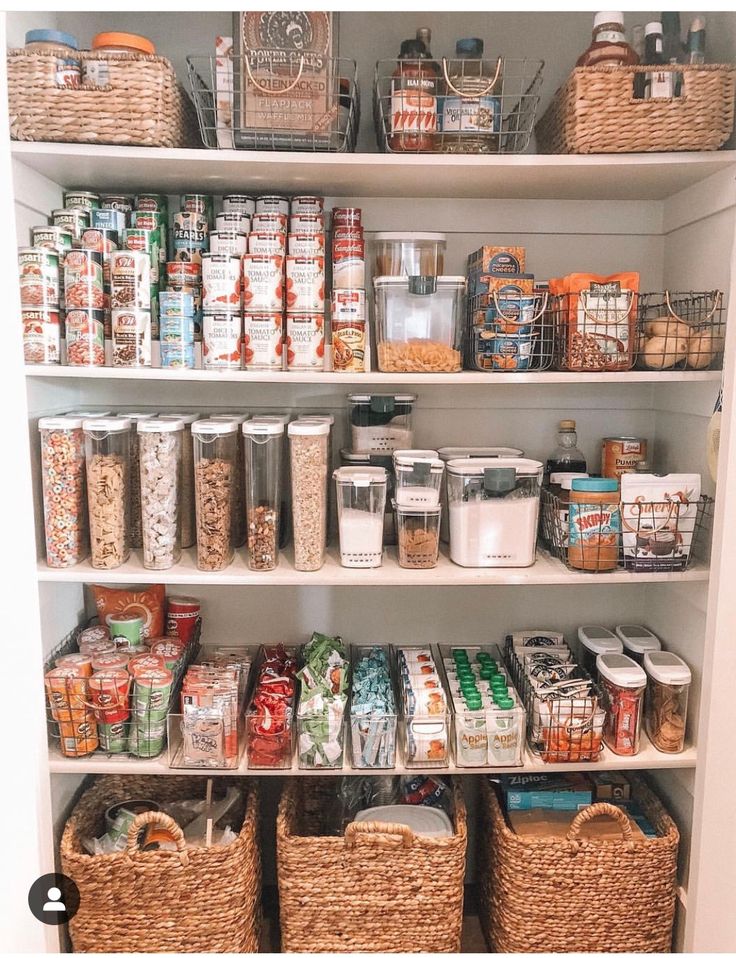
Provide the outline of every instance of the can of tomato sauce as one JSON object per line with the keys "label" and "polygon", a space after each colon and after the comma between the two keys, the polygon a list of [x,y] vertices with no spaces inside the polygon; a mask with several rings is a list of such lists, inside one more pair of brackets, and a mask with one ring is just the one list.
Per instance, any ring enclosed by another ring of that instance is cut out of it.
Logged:
{"label": "can of tomato sauce", "polygon": [[225,210],[217,215],[215,222],[216,231],[225,232],[235,232],[248,234],[251,230],[251,217],[245,213],[235,210]]}
{"label": "can of tomato sauce", "polygon": [[290,230],[294,233],[309,234],[320,233],[324,233],[324,215],[321,213],[303,213],[292,215],[290,222]]}
{"label": "can of tomato sauce", "polygon": [[23,336],[24,362],[29,365],[55,365],[60,363],[60,316],[58,307],[25,307],[21,309]]}
{"label": "can of tomato sauce", "polygon": [[166,635],[175,637],[187,644],[194,638],[201,615],[201,601],[195,598],[187,596],[169,596],[167,603],[166,628]]}
{"label": "can of tomato sauce", "polygon": [[286,233],[260,232],[251,232],[248,237],[248,250],[250,254],[263,255],[285,255],[286,251]]}
{"label": "can of tomato sauce", "polygon": [[263,255],[248,253],[242,259],[242,286],[244,307],[246,311],[267,312],[276,312],[282,310],[283,298],[283,272],[284,258],[280,255]]}
{"label": "can of tomato sauce", "polygon": [[252,230],[255,232],[273,232],[286,233],[288,222],[288,216],[282,213],[276,212],[257,212],[252,219]]}
{"label": "can of tomato sauce", "polygon": [[636,437],[607,437],[602,440],[601,463],[601,475],[606,478],[619,480],[623,474],[635,472],[637,463],[647,461],[647,440]]}
{"label": "can of tomato sauce", "polygon": [[203,307],[205,311],[239,311],[241,303],[241,260],[238,256],[216,253],[204,253],[202,257],[202,289]]}
{"label": "can of tomato sauce", "polygon": [[20,297],[22,307],[33,307],[58,308],[60,275],[59,266],[59,253],[55,250],[45,246],[22,248],[18,250]]}
{"label": "can of tomato sauce", "polygon": [[85,249],[73,249],[67,253],[64,264],[65,305],[67,310],[78,308],[93,309],[103,309],[105,304],[104,295],[103,264],[103,254],[95,250]]}
{"label": "can of tomato sauce", "polygon": [[288,254],[291,256],[324,256],[325,246],[325,234],[321,232],[308,234],[302,233],[289,233],[288,238]]}
{"label": "can of tomato sauce", "polygon": [[322,314],[308,313],[287,313],[286,327],[287,370],[311,370],[324,369],[324,319]]}
{"label": "can of tomato sauce", "polygon": [[282,317],[280,312],[246,312],[244,316],[244,333],[243,337],[244,351],[244,361],[246,369],[267,369],[272,370],[282,368],[283,344],[283,334]]}
{"label": "can of tomato sauce", "polygon": [[240,369],[242,365],[241,353],[242,335],[242,320],[239,312],[209,312],[205,311],[203,315],[202,361],[204,369],[220,370],[229,369]]}
{"label": "can of tomato sauce", "polygon": [[322,213],[324,208],[324,197],[313,195],[299,195],[291,198],[290,205],[290,211],[291,215]]}
{"label": "can of tomato sauce", "polygon": [[277,212],[287,217],[290,210],[290,203],[287,197],[279,195],[262,195],[257,197],[255,207],[256,214],[262,213]]}
{"label": "can of tomato sauce", "polygon": [[67,355],[67,364],[71,366],[105,366],[105,310],[77,308],[67,310],[65,319]]}
{"label": "can of tomato sauce", "polygon": [[324,257],[286,256],[286,311],[302,314],[307,313],[323,313],[325,303],[325,280]]}

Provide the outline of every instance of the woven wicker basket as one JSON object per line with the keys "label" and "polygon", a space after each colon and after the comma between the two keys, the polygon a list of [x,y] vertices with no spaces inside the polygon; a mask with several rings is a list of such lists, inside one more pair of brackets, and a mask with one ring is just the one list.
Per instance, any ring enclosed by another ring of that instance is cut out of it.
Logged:
{"label": "woven wicker basket", "polygon": [[[656,828],[658,837],[641,841],[588,841],[576,839],[577,826],[574,822],[567,840],[521,838],[508,826],[494,788],[485,780],[482,787],[479,832],[480,919],[492,952],[670,952],[675,906],[677,856],[679,836],[676,826],[656,797],[643,786],[635,786],[635,796]],[[584,809],[575,820],[580,824],[599,814],[605,813],[622,818],[622,830],[629,825],[619,809],[604,802]]]}
{"label": "woven wicker basket", "polygon": [[[81,899],[80,909],[69,925],[74,952],[258,952],[260,915],[260,863],[258,841],[258,796],[254,781],[240,778],[227,780],[228,785],[238,785],[247,796],[244,819],[236,840],[229,845],[187,849],[182,836],[180,851],[141,851],[129,849],[120,853],[91,856],[84,850],[81,840],[104,833],[104,809],[119,801],[134,798],[168,801],[204,796],[206,780],[198,777],[104,776],[82,796],[65,827],[61,842],[61,870],[77,884]],[[137,816],[130,831],[148,824],[167,824],[181,834],[171,819],[156,811]]]}
{"label": "woven wicker basket", "polygon": [[53,53],[15,49],[8,52],[8,89],[11,138],[19,140],[167,147],[201,146],[194,107],[178,83],[171,63],[164,57],[143,55],[118,56],[111,54],[80,52],[81,61],[107,61],[110,82],[104,86],[82,85],[78,90],[56,86],[56,59]]}
{"label": "woven wicker basket", "polygon": [[629,67],[611,66],[575,68],[562,87],[557,90],[550,105],[536,127],[537,147],[541,153],[618,153],[716,150],[723,146],[732,132],[734,121],[734,82],[736,67],[729,65],[669,67],[683,76],[682,96],[670,99],[633,99],[634,75],[652,69],[643,66]]}
{"label": "woven wicker basket", "polygon": [[277,852],[282,950],[286,952],[457,952],[460,946],[467,833],[465,807],[460,786],[454,783],[455,834],[448,838],[427,838],[414,835],[404,826],[382,823],[350,823],[343,838],[322,835],[330,821],[330,793],[334,794],[335,779],[289,781],[281,798],[277,822]]}

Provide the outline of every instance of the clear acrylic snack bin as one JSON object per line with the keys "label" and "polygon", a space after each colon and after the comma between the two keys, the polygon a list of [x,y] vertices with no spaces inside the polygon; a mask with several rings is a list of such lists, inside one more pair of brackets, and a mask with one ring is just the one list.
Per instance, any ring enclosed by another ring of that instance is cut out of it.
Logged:
{"label": "clear acrylic snack bin", "polygon": [[168,763],[170,768],[181,769],[199,768],[204,770],[211,769],[236,769],[240,766],[245,750],[245,718],[241,715],[234,724],[223,716],[198,717],[174,713],[170,713],[167,719]]}
{"label": "clear acrylic snack bin", "polygon": [[461,459],[448,461],[447,467],[450,537],[450,556],[453,562],[464,567],[528,567],[534,563],[539,509],[540,486],[543,468],[542,463],[528,459]]}
{"label": "clear acrylic snack bin", "polygon": [[[273,700],[269,691],[270,682],[262,687],[259,681],[265,658],[265,647],[261,646],[252,667],[251,691],[245,715],[245,731],[248,769],[292,769],[295,746],[296,716],[298,693],[298,682],[294,676],[274,676],[273,681],[279,689],[288,689],[288,695]],[[293,660],[298,660],[299,649],[295,647],[286,647],[285,651]]]}
{"label": "clear acrylic snack bin", "polygon": [[93,569],[115,569],[128,560],[130,549],[128,527],[130,512],[130,452],[131,422],[124,418],[102,418],[83,420],[90,541],[90,561]]}
{"label": "clear acrylic snack bin", "polygon": [[381,565],[383,549],[383,530],[386,499],[387,471],[380,467],[339,467],[333,474],[336,483],[337,497],[340,553],[341,565],[350,568],[375,568]]}
{"label": "clear acrylic snack bin", "polygon": [[504,668],[500,651],[496,645],[440,645],[439,652],[452,710],[452,751],[455,764],[459,767],[518,767],[524,763],[526,724],[526,711]]}
{"label": "clear acrylic snack bin", "polygon": [[447,696],[434,649],[427,645],[392,647],[392,658],[396,672],[399,695],[399,728],[404,764],[407,768],[445,768],[449,767],[450,717]]}
{"label": "clear acrylic snack bin", "polygon": [[398,714],[391,665],[390,649],[386,646],[352,645],[351,650],[351,667],[352,683],[350,707],[350,753],[352,768],[380,769],[393,769],[396,764]]}
{"label": "clear acrylic snack bin", "polygon": [[409,276],[374,276],[375,317],[376,339],[379,370],[383,372],[456,372],[462,370],[463,304],[465,281],[463,276],[440,276],[413,275]]}
{"label": "clear acrylic snack bin", "polygon": [[282,477],[282,453],[284,429],[283,423],[248,421],[242,424],[246,481],[246,519],[249,568],[256,571],[268,571],[276,568],[278,561],[280,530],[281,489]]}
{"label": "clear acrylic snack bin", "polygon": [[[488,447],[443,447],[438,450],[438,455],[445,464],[452,459],[499,458],[524,458],[523,450],[510,447],[490,446]],[[441,541],[445,543],[449,542],[449,506],[447,490],[447,482],[446,477],[442,485],[442,505],[443,509],[440,530]]]}
{"label": "clear acrylic snack bin", "polygon": [[141,523],[143,568],[155,570],[168,569],[181,559],[182,486],[182,460],[184,425],[183,420],[150,418],[139,420],[137,427],[138,456],[140,475]]}
{"label": "clear acrylic snack bin", "polygon": [[645,652],[643,659],[643,667],[647,677],[647,687],[645,695],[645,723],[647,734],[654,747],[663,752],[676,753],[684,751],[687,717],[688,698],[692,678],[690,669],[682,659],[673,653],[664,651]]}
{"label": "clear acrylic snack bin", "polygon": [[238,422],[230,420],[199,420],[192,424],[194,448],[195,496],[197,536],[197,568],[202,571],[218,571],[227,567],[232,561],[234,553],[232,513],[236,491]]}
{"label": "clear acrylic snack bin", "polygon": [[47,565],[53,568],[64,568],[72,566],[83,560],[88,554],[87,504],[86,498],[84,439],[81,416],[42,417],[38,423],[41,447],[41,466]]}
{"label": "clear acrylic snack bin", "polygon": [[412,394],[349,394],[348,399],[348,412],[352,452],[391,455],[395,450],[411,448],[413,441],[413,408],[417,397]]}

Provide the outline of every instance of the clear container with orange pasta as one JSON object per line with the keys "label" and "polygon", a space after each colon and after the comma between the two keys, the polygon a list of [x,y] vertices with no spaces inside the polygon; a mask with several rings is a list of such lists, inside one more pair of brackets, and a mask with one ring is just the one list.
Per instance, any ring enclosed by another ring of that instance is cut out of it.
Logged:
{"label": "clear container with orange pasta", "polygon": [[378,365],[381,372],[456,372],[462,370],[462,322],[465,279],[460,276],[378,276],[374,278],[375,306],[375,319]]}

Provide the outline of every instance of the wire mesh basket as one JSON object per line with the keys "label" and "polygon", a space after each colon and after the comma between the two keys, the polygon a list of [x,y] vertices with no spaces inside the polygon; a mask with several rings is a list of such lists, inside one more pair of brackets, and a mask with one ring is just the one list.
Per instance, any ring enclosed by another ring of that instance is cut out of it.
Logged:
{"label": "wire mesh basket", "polygon": [[160,676],[144,672],[134,677],[123,667],[110,667],[98,672],[67,674],[73,670],[65,667],[64,657],[78,653],[78,638],[84,627],[80,626],[68,634],[50,654],[44,665],[48,735],[50,746],[65,758],[81,758],[92,754],[108,756],[121,755],[143,759],[156,758],[164,752],[166,744],[166,728],[168,713],[176,709],[183,676],[189,664],[196,657],[199,647],[200,625],[172,669],[171,681],[162,681]]}
{"label": "wire mesh basket", "polygon": [[403,153],[508,154],[525,152],[528,148],[538,106],[544,61],[500,57],[496,60],[474,59],[442,60],[437,63],[426,59],[387,59],[376,62],[374,81],[374,119],[378,143],[382,152]]}
{"label": "wire mesh basket", "polygon": [[360,118],[359,93],[356,61],[344,58],[323,58],[320,73],[309,66],[305,55],[296,58],[276,50],[263,53],[255,66],[246,55],[204,56],[187,56],[188,74],[203,143],[208,148],[281,151],[352,152],[355,148]]}
{"label": "wire mesh basket", "polygon": [[541,490],[540,537],[553,556],[577,571],[600,573],[621,568],[635,572],[683,572],[696,560],[707,556],[714,509],[714,499],[705,495],[685,501],[675,497],[660,501],[625,501],[614,507],[615,521],[611,522],[611,505],[586,505],[580,511],[580,522],[585,522],[586,532],[574,537],[573,553],[571,549],[571,530],[576,521],[570,515],[570,503],[547,487]]}
{"label": "wire mesh basket", "polygon": [[536,292],[529,295],[517,292],[493,290],[493,292],[476,294],[468,298],[465,359],[466,368],[489,372],[522,372],[549,369],[553,363],[554,324],[552,312],[548,307],[548,293]]}
{"label": "wire mesh basket", "polygon": [[637,367],[650,370],[669,370],[674,369],[705,370],[721,368],[725,341],[725,313],[722,292],[717,290],[702,292],[673,292],[666,291],[640,294],[638,300]]}
{"label": "wire mesh basket", "polygon": [[[514,648],[512,636],[506,636],[505,659],[510,675],[527,711],[527,740],[531,750],[547,763],[586,762],[597,762],[603,748],[603,732],[605,721],[605,711],[601,705],[599,689],[587,672],[571,660],[567,646],[557,646],[528,650],[522,655]],[[560,662],[560,658],[567,658],[567,662]]]}
{"label": "wire mesh basket", "polygon": [[557,295],[552,300],[555,334],[554,350],[556,367],[562,371],[619,372],[631,370],[636,358],[636,310],[637,294],[616,285],[612,290],[602,287]]}

